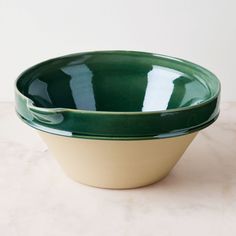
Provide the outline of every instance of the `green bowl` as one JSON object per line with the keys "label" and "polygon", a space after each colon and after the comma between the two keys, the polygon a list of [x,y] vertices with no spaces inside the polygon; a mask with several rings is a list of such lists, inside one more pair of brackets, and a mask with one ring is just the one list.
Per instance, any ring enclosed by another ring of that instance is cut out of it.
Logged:
{"label": "green bowl", "polygon": [[22,73],[16,81],[16,111],[20,118],[29,125],[37,129],[62,168],[68,176],[79,182],[98,187],[119,189],[134,188],[147,185],[163,179],[172,169],[199,131],[215,121],[219,113],[219,106],[220,84],[217,78],[209,71],[197,65],[180,59],[143,52],[117,51],[102,51],[75,54],[49,60],[34,66]]}
{"label": "green bowl", "polygon": [[181,59],[151,53],[128,51],[96,51],[69,55],[49,60],[36,65],[23,72],[17,79],[15,92],[16,96],[16,111],[23,121],[37,129],[50,133],[64,136],[94,139],[112,139],[125,140],[165,138],[178,136],[195,132],[206,127],[217,119],[219,112],[220,83],[214,74],[200,66]]}

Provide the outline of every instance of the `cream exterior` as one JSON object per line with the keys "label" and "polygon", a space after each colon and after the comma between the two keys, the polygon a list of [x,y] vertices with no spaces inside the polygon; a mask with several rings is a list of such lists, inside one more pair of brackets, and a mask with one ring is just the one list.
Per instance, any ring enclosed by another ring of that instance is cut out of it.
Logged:
{"label": "cream exterior", "polygon": [[39,131],[40,135],[47,144],[49,149],[56,158],[60,165],[67,175],[76,181],[85,184],[102,188],[123,189],[141,187],[158,181],[167,176],[176,163],[180,158],[197,133],[197,132],[177,137],[172,138],[145,140],[124,141],[110,140],[99,140],[72,138],[50,134],[45,132]]}

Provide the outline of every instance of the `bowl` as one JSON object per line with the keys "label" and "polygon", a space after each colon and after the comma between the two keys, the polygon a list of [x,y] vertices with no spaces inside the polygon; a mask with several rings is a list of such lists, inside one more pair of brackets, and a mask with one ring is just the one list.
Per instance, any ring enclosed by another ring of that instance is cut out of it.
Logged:
{"label": "bowl", "polygon": [[203,67],[181,59],[151,53],[128,51],[98,51],[74,54],[45,61],[30,68],[20,75],[15,83],[16,112],[23,121],[37,130],[69,177],[79,182],[97,187],[118,189],[139,187],[153,183],[165,177],[170,171],[199,131],[208,126],[216,120],[219,114],[220,83],[216,76]]}

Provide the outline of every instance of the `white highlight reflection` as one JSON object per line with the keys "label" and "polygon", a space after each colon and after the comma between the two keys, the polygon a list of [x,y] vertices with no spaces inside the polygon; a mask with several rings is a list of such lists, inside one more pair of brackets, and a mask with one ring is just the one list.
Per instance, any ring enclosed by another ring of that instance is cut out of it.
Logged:
{"label": "white highlight reflection", "polygon": [[178,78],[182,75],[182,73],[174,70],[154,65],[153,64],[153,68],[148,74],[148,81],[146,90],[144,100],[142,111],[152,111],[163,110],[167,109],[168,104],[173,91],[174,87],[173,81]]}
{"label": "white highlight reflection", "polygon": [[66,67],[62,69],[64,73],[65,73],[71,76],[70,83],[70,87],[72,91],[73,98],[76,105],[76,108],[80,109],[89,110],[96,110],[96,106],[93,89],[92,80],[93,75],[89,68],[85,65],[84,64],[80,65],[77,65],[77,69],[75,69],[75,65],[69,66]]}
{"label": "white highlight reflection", "polygon": [[48,87],[47,83],[38,79],[36,80],[34,80],[31,84],[29,88],[29,94],[34,96],[37,97],[43,98],[45,100],[49,103],[52,103],[50,97],[48,93]]}

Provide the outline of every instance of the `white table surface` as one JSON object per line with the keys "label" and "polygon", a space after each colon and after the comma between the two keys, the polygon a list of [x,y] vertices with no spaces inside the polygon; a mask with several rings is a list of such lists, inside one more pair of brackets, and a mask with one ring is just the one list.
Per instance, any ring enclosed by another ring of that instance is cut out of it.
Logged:
{"label": "white table surface", "polygon": [[75,182],[66,177],[34,130],[21,122],[15,115],[13,103],[0,103],[0,236],[92,236],[96,235],[107,236],[177,236],[212,236],[236,236],[236,103],[223,103],[221,109],[221,116],[213,125],[201,132],[190,146],[169,176],[162,181],[147,187],[131,190],[106,190],[85,186]]}

